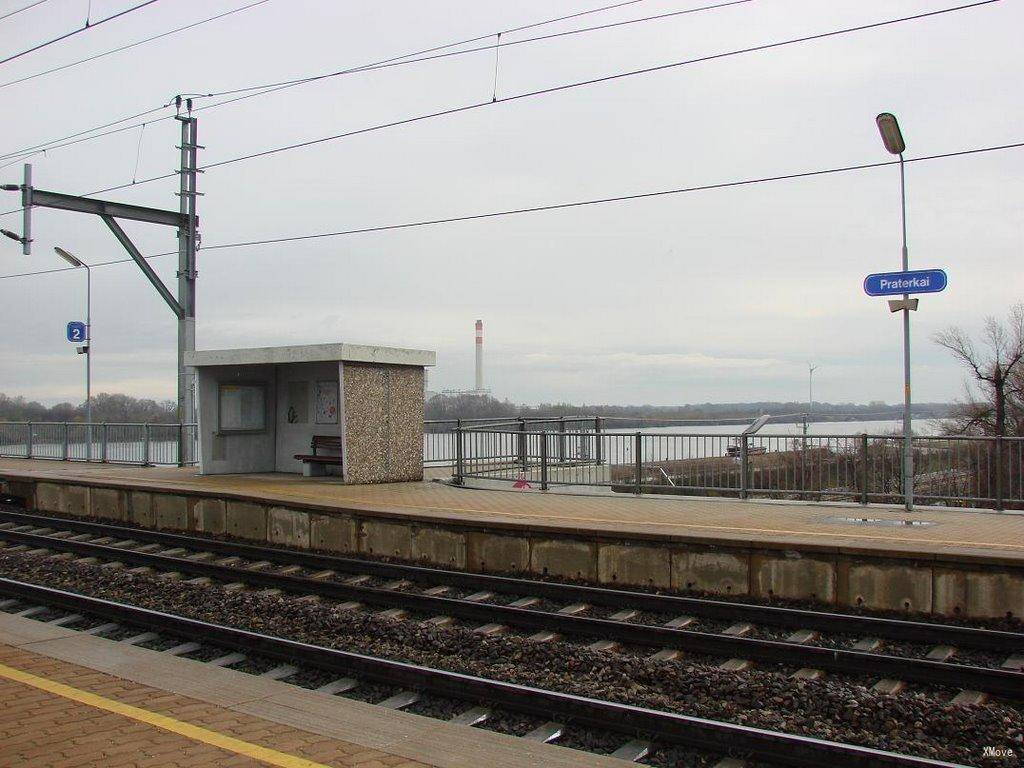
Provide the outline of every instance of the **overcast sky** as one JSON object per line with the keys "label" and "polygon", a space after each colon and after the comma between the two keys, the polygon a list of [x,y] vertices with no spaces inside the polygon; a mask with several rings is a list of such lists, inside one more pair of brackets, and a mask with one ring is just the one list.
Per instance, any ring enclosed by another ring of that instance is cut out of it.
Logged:
{"label": "overcast sky", "polygon": [[[899,170],[890,168],[471,222],[199,253],[197,345],[200,349],[345,341],[437,350],[430,389],[472,387],[474,319],[485,320],[485,383],[498,396],[522,402],[651,403],[800,399],[807,396],[807,361],[816,363],[815,399],[830,401],[902,401],[900,318],[861,292],[864,274],[900,267]],[[911,157],[1024,140],[1022,4],[1008,0],[976,9],[494,105],[218,168],[200,177],[203,245],[331,231],[698,185],[886,160],[873,118],[883,110],[898,114]],[[165,0],[0,67],[3,154],[161,105],[180,92],[209,93],[340,69],[607,4],[573,2],[275,0],[183,33],[21,84],[4,83],[246,4],[246,0]],[[976,332],[987,314],[1001,315],[1022,296],[1023,149],[907,165],[911,268],[942,267],[950,274],[947,292],[924,297],[913,321],[915,400],[948,400],[963,393],[964,373],[929,337],[951,323]],[[754,0],[746,4],[506,48],[501,51],[496,94],[502,96],[955,5],[954,0]],[[487,51],[312,83],[199,113],[200,164],[488,99],[494,90],[494,52]],[[84,316],[84,273],[64,273],[0,280],[0,392],[47,401],[84,399],[84,363],[64,337],[65,323]],[[176,322],[133,263],[93,270],[93,390],[173,398]],[[36,187],[78,194],[131,181],[147,177],[175,170],[178,123],[164,120],[139,128],[32,157]],[[0,239],[0,275],[64,266],[52,251],[58,244],[90,262],[125,257],[101,221],[90,216],[36,209],[33,256]],[[0,22],[0,58],[82,25],[88,0],[52,0]],[[644,2],[502,37],[502,42],[710,4],[701,0]],[[111,199],[176,209],[175,178],[109,193]],[[125,227],[147,255],[177,248],[173,229],[129,222]],[[93,21],[135,4],[136,0],[92,0]],[[176,257],[162,257],[153,266],[173,287]],[[3,182],[20,182],[20,161],[0,171]],[[21,231],[20,215],[0,217],[0,226]],[[1,193],[2,211],[17,208],[17,194]],[[29,2],[0,0],[0,16]]]}

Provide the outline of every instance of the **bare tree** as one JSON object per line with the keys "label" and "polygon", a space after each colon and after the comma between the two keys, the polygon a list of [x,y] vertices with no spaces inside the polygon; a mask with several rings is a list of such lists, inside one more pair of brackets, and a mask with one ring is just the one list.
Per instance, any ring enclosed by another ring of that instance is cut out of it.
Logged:
{"label": "bare tree", "polygon": [[[999,436],[1006,436],[1007,403],[1009,397],[1019,406],[1024,374],[1024,303],[1017,303],[1011,309],[1004,324],[992,317],[986,319],[979,350],[961,328],[953,327],[935,334],[932,340],[952,353],[954,357],[969,368],[982,389],[984,396],[981,400],[971,397],[957,409],[957,415],[966,432],[979,428]],[[1015,408],[1015,431],[1019,431],[1019,408]]]}

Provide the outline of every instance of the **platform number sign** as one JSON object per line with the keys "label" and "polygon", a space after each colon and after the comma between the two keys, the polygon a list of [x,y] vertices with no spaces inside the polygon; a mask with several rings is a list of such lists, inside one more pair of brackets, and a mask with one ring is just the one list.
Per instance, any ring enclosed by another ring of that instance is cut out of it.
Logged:
{"label": "platform number sign", "polygon": [[85,324],[79,321],[72,321],[67,324],[66,331],[66,337],[69,342],[75,343],[86,342],[86,328]]}

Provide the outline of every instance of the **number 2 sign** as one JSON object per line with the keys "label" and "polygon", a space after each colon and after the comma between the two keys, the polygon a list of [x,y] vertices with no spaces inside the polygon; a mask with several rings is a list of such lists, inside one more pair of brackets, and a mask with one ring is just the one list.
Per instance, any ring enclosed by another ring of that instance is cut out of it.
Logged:
{"label": "number 2 sign", "polygon": [[86,328],[85,324],[79,321],[72,321],[67,324],[66,331],[66,337],[69,342],[82,342],[86,341]]}

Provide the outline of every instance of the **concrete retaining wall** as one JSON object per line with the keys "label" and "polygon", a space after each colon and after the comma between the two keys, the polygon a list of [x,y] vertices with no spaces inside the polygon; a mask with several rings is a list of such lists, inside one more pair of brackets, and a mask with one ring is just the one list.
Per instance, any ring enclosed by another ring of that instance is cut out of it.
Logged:
{"label": "concrete retaining wall", "polygon": [[253,541],[345,553],[370,554],[479,572],[515,572],[562,577],[616,585],[704,591],[719,594],[816,600],[828,604],[987,618],[1009,615],[1024,616],[1024,566],[932,558],[910,559],[865,552],[856,553],[785,550],[745,545],[714,547],[703,544],[616,538],[585,534],[559,534],[453,522],[430,524],[385,513],[333,511],[181,493],[167,493],[67,483],[21,480],[3,482],[4,491],[22,498],[35,510],[127,522],[159,529],[228,534]]}

